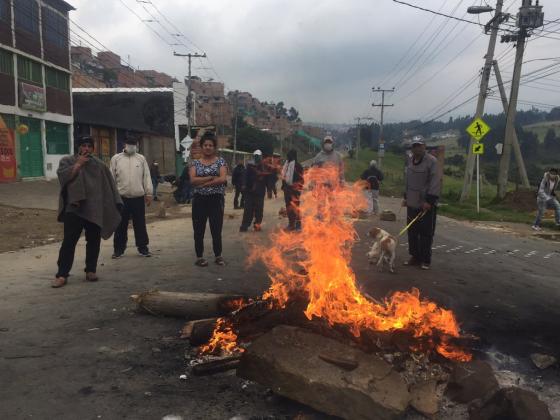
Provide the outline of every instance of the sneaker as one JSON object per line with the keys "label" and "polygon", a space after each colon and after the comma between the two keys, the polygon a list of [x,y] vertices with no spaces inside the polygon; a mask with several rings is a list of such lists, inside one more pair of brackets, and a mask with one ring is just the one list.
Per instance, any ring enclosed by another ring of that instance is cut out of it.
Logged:
{"label": "sneaker", "polygon": [[430,270],[430,264],[424,263],[422,263],[420,267],[423,270]]}
{"label": "sneaker", "polygon": [[404,262],[404,265],[407,266],[416,266],[420,265],[420,263],[416,258],[412,257],[409,260]]}
{"label": "sneaker", "polygon": [[255,232],[259,232],[262,231],[262,228],[260,224],[254,224],[254,227],[253,228]]}
{"label": "sneaker", "polygon": [[115,251],[112,255],[112,259],[117,259],[121,258],[124,254],[124,252],[119,252]]}
{"label": "sneaker", "polygon": [[534,225],[532,227],[533,230],[538,231],[542,231],[542,228],[540,226]]}
{"label": "sneaker", "polygon": [[148,249],[144,249],[140,250],[139,248],[138,252],[140,256],[147,257],[151,257],[152,255]]}

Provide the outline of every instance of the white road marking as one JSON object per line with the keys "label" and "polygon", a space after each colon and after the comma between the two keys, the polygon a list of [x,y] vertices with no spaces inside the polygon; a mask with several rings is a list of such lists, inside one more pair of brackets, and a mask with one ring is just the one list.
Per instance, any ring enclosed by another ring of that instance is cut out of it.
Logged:
{"label": "white road marking", "polygon": [[549,259],[556,255],[557,253],[558,252],[554,252],[550,253],[544,256],[544,259]]}
{"label": "white road marking", "polygon": [[518,252],[520,251],[518,249],[514,249],[516,250],[510,251],[506,254],[509,255],[513,255],[517,253]]}
{"label": "white road marking", "polygon": [[471,250],[467,251],[465,251],[465,254],[471,254],[476,252],[482,249],[482,247],[478,247]]}
{"label": "white road marking", "polygon": [[484,255],[491,255],[496,253],[496,250],[492,249],[493,250],[490,250],[484,253]]}
{"label": "white road marking", "polygon": [[463,246],[457,246],[457,247],[450,249],[446,251],[448,253],[459,250],[463,248]]}
{"label": "white road marking", "polygon": [[524,256],[526,258],[527,258],[531,257],[536,254],[537,254],[537,251],[531,251]]}
{"label": "white road marking", "polygon": [[438,245],[434,247],[432,247],[432,250],[436,250],[442,248],[447,247],[447,245]]}

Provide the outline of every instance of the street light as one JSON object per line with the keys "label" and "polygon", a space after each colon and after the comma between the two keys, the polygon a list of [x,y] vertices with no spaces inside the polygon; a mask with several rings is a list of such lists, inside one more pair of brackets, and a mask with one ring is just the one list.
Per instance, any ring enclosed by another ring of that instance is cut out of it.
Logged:
{"label": "street light", "polygon": [[470,14],[479,14],[491,12],[494,10],[492,7],[488,6],[472,6],[468,8],[467,11]]}

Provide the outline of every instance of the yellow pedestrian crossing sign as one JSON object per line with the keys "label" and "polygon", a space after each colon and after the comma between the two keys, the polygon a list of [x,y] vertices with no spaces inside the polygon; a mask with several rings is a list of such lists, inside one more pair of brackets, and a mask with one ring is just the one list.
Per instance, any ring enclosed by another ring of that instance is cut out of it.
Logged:
{"label": "yellow pedestrian crossing sign", "polygon": [[478,155],[483,155],[484,153],[484,144],[482,143],[477,143],[473,144],[473,154]]}
{"label": "yellow pedestrian crossing sign", "polygon": [[486,136],[491,129],[485,122],[485,121],[480,118],[476,118],[466,129],[467,133],[471,135],[476,141],[480,141],[484,136]]}

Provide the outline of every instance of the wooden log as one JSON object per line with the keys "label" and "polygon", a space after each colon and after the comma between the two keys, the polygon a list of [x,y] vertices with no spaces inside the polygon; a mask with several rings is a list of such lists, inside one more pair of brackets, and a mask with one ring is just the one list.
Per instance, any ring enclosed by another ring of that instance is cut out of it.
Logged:
{"label": "wooden log", "polygon": [[208,319],[193,321],[192,329],[191,330],[189,339],[191,346],[199,346],[207,343],[211,338],[217,322],[217,318]]}
{"label": "wooden log", "polygon": [[157,291],[158,290],[132,295],[131,298],[138,306],[139,310],[158,316],[168,316],[184,318],[189,320],[210,318],[225,315],[236,309],[237,304],[245,297],[238,295],[212,294],[206,293],[188,293]]}
{"label": "wooden log", "polygon": [[193,366],[192,371],[194,375],[198,376],[209,375],[229,370],[236,369],[240,363],[241,355],[236,355],[223,358],[200,363]]}

